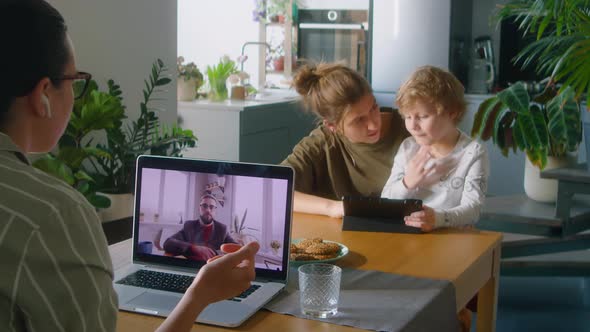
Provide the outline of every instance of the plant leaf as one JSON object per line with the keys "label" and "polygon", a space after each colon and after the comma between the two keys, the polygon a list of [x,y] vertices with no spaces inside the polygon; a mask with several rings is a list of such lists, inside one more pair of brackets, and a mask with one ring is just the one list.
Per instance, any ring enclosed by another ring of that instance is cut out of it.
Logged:
{"label": "plant leaf", "polygon": [[60,160],[49,154],[37,160],[33,163],[33,166],[64,181],[70,185],[74,185],[75,181],[72,171],[64,162]]}
{"label": "plant leaf", "polygon": [[555,142],[566,146],[568,151],[574,151],[576,150],[581,139],[581,121],[579,104],[574,100],[574,90],[568,87],[562,92],[549,102],[547,106],[549,122],[548,126],[551,137]]}
{"label": "plant leaf", "polygon": [[530,99],[527,91],[524,86],[523,82],[517,82],[508,88],[498,93],[497,96],[508,108],[514,112],[521,114],[529,112],[529,107]]}
{"label": "plant leaf", "polygon": [[487,116],[491,109],[492,109],[496,106],[494,105],[500,102],[500,100],[494,96],[483,101],[478,108],[473,120],[471,132],[471,136],[474,137],[481,136],[481,132],[486,125]]}

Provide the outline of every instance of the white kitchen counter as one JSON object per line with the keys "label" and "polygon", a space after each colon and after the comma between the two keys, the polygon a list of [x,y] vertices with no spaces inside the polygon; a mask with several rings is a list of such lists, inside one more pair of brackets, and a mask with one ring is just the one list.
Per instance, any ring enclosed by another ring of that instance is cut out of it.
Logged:
{"label": "white kitchen counter", "polygon": [[255,99],[239,100],[234,100],[228,99],[224,101],[217,102],[206,99],[201,99],[188,102],[178,101],[178,109],[189,110],[204,110],[227,111],[233,112],[240,111],[248,107],[254,107],[279,103],[295,101],[299,99],[299,95],[294,90],[267,90],[258,94]]}
{"label": "white kitchen counter", "polygon": [[216,102],[204,99],[188,102],[178,102],[178,123],[182,128],[192,130],[198,140],[195,148],[188,149],[182,154],[187,157],[223,160],[274,163],[279,162],[288,154],[299,139],[308,133],[312,128],[313,120],[307,119],[305,114],[299,109],[299,96],[294,90],[267,90],[257,95],[257,99],[251,100],[227,100],[220,102]]}

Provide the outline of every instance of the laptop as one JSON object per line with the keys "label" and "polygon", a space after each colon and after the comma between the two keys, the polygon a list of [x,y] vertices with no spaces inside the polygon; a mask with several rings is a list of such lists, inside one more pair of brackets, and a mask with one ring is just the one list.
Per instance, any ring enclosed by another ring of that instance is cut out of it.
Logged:
{"label": "laptop", "polygon": [[422,233],[421,229],[405,225],[404,221],[404,217],[414,212],[422,210],[422,201],[418,199],[392,199],[377,197],[345,196],[343,200],[344,213],[342,230],[353,231],[387,232],[404,233]]}
{"label": "laptop", "polygon": [[137,159],[133,237],[132,264],[129,268],[116,271],[114,287],[118,295],[120,310],[165,317],[170,314],[208,257],[220,253],[219,244],[231,242],[244,244],[255,240],[261,244],[255,259],[256,279],[250,288],[236,297],[211,304],[196,318],[196,322],[229,327],[239,326],[282,290],[287,282],[292,216],[293,185],[294,177],[292,169],[284,166],[153,156],[141,156]]}

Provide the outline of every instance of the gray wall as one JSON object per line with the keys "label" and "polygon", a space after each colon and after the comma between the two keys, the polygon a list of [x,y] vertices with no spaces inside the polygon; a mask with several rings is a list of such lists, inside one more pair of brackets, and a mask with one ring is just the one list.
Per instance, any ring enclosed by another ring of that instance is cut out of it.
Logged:
{"label": "gray wall", "polygon": [[[161,58],[175,78],[176,51],[177,47],[177,0],[47,0],[62,13],[68,25],[70,34],[74,44],[77,57],[77,65],[79,70],[91,72],[101,87],[106,88],[106,81],[112,77],[123,89],[128,118],[136,119],[139,113],[139,103],[142,99],[143,80],[147,78],[153,62],[156,58]],[[160,96],[165,99],[157,105],[167,110],[159,115],[163,122],[176,123],[176,83],[175,79]]]}

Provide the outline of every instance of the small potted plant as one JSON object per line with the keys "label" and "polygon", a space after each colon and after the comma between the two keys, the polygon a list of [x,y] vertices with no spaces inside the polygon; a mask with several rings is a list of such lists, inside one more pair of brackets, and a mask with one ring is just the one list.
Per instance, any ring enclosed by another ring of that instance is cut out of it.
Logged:
{"label": "small potted plant", "polygon": [[231,88],[230,93],[230,98],[238,100],[244,100],[247,94],[247,87],[249,84],[249,75],[243,71],[238,72],[230,75],[227,81]]}
{"label": "small potted plant", "polygon": [[271,62],[271,66],[272,70],[279,72],[284,70],[284,50],[282,45],[279,45],[274,48],[272,48],[269,54],[269,58]]}
{"label": "small potted plant", "polygon": [[230,234],[239,244],[244,245],[250,242],[259,240],[252,234],[248,234],[245,230],[258,231],[260,230],[250,227],[246,226],[247,208],[244,212],[240,221],[237,215],[235,214],[232,222],[230,226]]}
{"label": "small potted plant", "polygon": [[268,23],[284,23],[288,20],[290,20],[289,13],[293,5],[300,6],[300,0],[254,0],[254,9],[252,13],[253,20],[257,22]]}
{"label": "small potted plant", "polygon": [[228,98],[228,91],[226,83],[230,75],[236,73],[237,71],[236,63],[232,60],[227,55],[222,57],[217,65],[211,66],[207,66],[207,75],[209,83],[210,88],[209,95],[209,99],[213,101],[222,101]]}
{"label": "small potted plant", "polygon": [[270,242],[270,246],[273,251],[275,255],[277,255],[279,254],[279,250],[281,247],[281,243],[277,240],[273,240]]}
{"label": "small potted plant", "polygon": [[177,60],[177,95],[179,101],[191,101],[195,99],[198,90],[203,82],[203,75],[193,61],[184,65],[185,59],[180,55]]}

